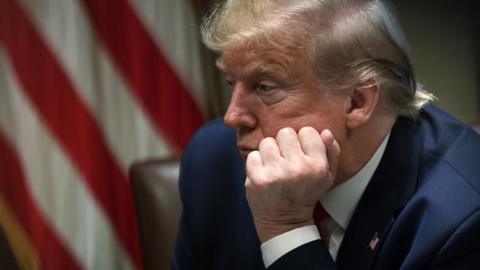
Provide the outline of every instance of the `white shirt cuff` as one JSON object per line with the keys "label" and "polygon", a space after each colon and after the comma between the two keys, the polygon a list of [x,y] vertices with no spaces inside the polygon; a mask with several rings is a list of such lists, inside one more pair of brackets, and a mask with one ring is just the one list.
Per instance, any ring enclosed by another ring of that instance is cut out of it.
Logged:
{"label": "white shirt cuff", "polygon": [[267,241],[261,245],[261,250],[264,264],[266,268],[267,268],[282,256],[298,247],[310,242],[316,240],[320,239],[320,235],[318,230],[315,225],[309,225],[292,230],[277,236]]}

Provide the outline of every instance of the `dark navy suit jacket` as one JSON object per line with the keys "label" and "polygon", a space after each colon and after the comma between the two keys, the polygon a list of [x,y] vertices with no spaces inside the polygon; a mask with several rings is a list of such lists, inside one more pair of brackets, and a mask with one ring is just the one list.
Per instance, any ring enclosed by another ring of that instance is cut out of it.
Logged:
{"label": "dark navy suit jacket", "polygon": [[[288,253],[273,264],[270,269],[480,269],[480,136],[474,131],[432,105],[423,108],[417,121],[399,116],[393,128],[383,157],[356,209],[346,232],[335,265],[330,257],[326,246],[319,240],[308,243]],[[181,170],[180,189],[183,211],[173,258],[173,269],[264,269],[261,257],[260,245],[245,197],[244,184],[245,179],[244,164],[237,151],[235,133],[220,121],[215,121],[202,128],[191,141],[183,157]],[[378,238],[378,242],[373,250],[368,243]]]}

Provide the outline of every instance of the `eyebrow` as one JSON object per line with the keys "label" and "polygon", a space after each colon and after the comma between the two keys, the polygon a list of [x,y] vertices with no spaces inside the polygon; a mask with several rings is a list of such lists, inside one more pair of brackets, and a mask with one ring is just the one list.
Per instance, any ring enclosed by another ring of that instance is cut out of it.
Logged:
{"label": "eyebrow", "polygon": [[[287,82],[290,76],[288,71],[280,64],[272,62],[268,63],[264,62],[254,64],[250,63],[245,67],[241,68],[238,73],[237,76],[252,80],[264,77],[269,78],[283,82]],[[216,62],[216,66],[224,72],[231,75],[233,73],[236,71],[231,72],[227,69],[220,57]]]}

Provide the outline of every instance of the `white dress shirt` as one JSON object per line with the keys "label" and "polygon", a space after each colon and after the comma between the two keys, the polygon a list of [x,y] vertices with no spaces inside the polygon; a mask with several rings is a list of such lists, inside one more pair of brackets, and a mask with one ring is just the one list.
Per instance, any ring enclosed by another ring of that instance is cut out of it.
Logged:
{"label": "white dress shirt", "polygon": [[[330,232],[330,237],[328,249],[333,259],[336,260],[338,250],[343,240],[344,235],[359,201],[379,164],[385,150],[388,141],[389,133],[366,165],[351,178],[329,191],[320,201],[326,211],[336,224]],[[315,240],[321,239],[318,229],[315,225],[311,225],[298,228],[277,236],[267,241],[261,245],[262,256],[266,268],[268,267],[278,259],[287,253],[302,245]]]}

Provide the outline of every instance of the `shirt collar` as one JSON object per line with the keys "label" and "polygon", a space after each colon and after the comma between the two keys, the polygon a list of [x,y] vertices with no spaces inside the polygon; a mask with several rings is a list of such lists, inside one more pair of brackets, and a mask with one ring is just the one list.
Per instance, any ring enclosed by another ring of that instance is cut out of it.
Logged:
{"label": "shirt collar", "polygon": [[349,179],[331,190],[319,201],[330,216],[339,225],[345,230],[349,224],[354,211],[357,206],[359,201],[372,177],[379,164],[385,150],[390,134],[390,132],[385,138],[372,157],[362,169]]}

